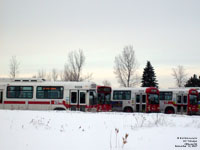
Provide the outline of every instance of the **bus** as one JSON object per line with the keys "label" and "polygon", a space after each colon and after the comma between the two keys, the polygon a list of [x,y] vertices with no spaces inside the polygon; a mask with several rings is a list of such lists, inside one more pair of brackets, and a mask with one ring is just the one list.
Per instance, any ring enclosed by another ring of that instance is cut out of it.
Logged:
{"label": "bus", "polygon": [[161,112],[169,114],[175,114],[173,113],[180,114],[186,114],[190,115],[195,114],[198,112],[198,92],[196,89],[184,88],[180,88],[176,89],[160,89],[160,98],[159,96],[160,102],[160,108]]}
{"label": "bus", "polygon": [[98,92],[105,93],[106,98],[108,93],[100,91],[107,91],[109,87],[99,86],[99,87],[93,82],[52,82],[46,81],[42,79],[37,79],[31,78],[33,79],[18,79],[0,80],[0,109],[4,109],[35,110],[69,110],[76,111],[74,110],[83,111],[109,111],[109,105],[110,101],[109,96],[106,100],[99,98]]}
{"label": "bus", "polygon": [[98,97],[97,111],[110,111],[112,110],[111,101],[111,96],[112,88],[108,86],[97,86],[97,99]]}
{"label": "bus", "polygon": [[153,87],[145,87],[143,88],[116,88],[112,90],[111,103],[112,101],[112,110],[114,111],[133,112],[160,112],[159,103],[159,91],[157,88]]}
{"label": "bus", "polygon": [[196,114],[200,115],[200,88],[197,88],[198,94],[199,94],[198,103],[198,113]]}

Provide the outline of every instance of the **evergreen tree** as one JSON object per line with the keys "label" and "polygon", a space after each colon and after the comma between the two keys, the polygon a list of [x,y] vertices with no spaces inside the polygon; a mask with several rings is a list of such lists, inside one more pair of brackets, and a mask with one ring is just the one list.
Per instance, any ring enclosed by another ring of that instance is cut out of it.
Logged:
{"label": "evergreen tree", "polygon": [[198,80],[196,73],[195,75],[194,73],[193,77],[190,78],[186,83],[185,87],[200,87],[200,76]]}
{"label": "evergreen tree", "polygon": [[154,69],[151,64],[150,61],[147,61],[147,64],[145,68],[144,69],[144,70],[142,78],[142,87],[158,87],[158,82],[157,84],[156,76],[154,70]]}

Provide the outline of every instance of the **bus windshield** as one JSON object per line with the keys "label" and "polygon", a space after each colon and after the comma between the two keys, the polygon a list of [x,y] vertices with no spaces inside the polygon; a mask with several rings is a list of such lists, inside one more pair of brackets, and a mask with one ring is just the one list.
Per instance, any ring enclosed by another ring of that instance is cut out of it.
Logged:
{"label": "bus windshield", "polygon": [[191,95],[189,96],[190,100],[190,104],[193,105],[197,105],[198,103],[198,99],[197,95]]}
{"label": "bus windshield", "polygon": [[102,86],[103,87],[99,86],[97,90],[98,93],[111,93],[111,88],[110,87],[106,87]]}
{"label": "bus windshield", "polygon": [[98,104],[110,104],[111,96],[111,94],[109,93],[98,93]]}
{"label": "bus windshield", "polygon": [[159,98],[158,94],[148,94],[149,105],[150,104],[159,104]]}
{"label": "bus windshield", "polygon": [[111,87],[103,86],[99,86],[98,85],[97,90],[98,104],[110,104],[111,102]]}

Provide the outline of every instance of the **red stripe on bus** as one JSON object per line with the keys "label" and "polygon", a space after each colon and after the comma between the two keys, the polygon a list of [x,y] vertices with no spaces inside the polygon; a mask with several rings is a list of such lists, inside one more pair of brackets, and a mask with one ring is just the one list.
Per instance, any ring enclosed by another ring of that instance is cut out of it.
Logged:
{"label": "red stripe on bus", "polygon": [[27,102],[23,101],[4,101],[4,104],[25,104]]}
{"label": "red stripe on bus", "polygon": [[28,104],[50,104],[50,102],[48,101],[29,101]]}

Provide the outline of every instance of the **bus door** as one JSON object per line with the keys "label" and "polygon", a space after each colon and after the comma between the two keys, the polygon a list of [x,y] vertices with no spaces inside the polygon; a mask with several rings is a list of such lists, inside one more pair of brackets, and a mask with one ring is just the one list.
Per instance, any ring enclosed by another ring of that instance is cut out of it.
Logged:
{"label": "bus door", "polygon": [[71,90],[70,93],[70,100],[71,110],[76,110],[85,111],[86,105],[86,92],[87,94],[86,90]]}
{"label": "bus door", "polygon": [[80,111],[85,111],[86,107],[86,101],[87,95],[86,97],[87,93],[86,90],[80,90],[79,93],[79,101]]}
{"label": "bus door", "polygon": [[146,94],[144,93],[136,93],[136,98],[135,109],[136,107],[135,111],[138,112],[146,112]]}
{"label": "bus door", "polygon": [[166,102],[165,93],[167,92],[160,92],[159,98],[160,110],[162,112],[164,112],[165,103],[168,103]]}
{"label": "bus door", "polygon": [[188,100],[188,96],[187,95],[183,93],[179,93],[178,95],[177,93],[177,113],[179,113],[183,114],[187,113],[187,108]]}
{"label": "bus door", "polygon": [[3,90],[0,90],[0,109],[3,109]]}

